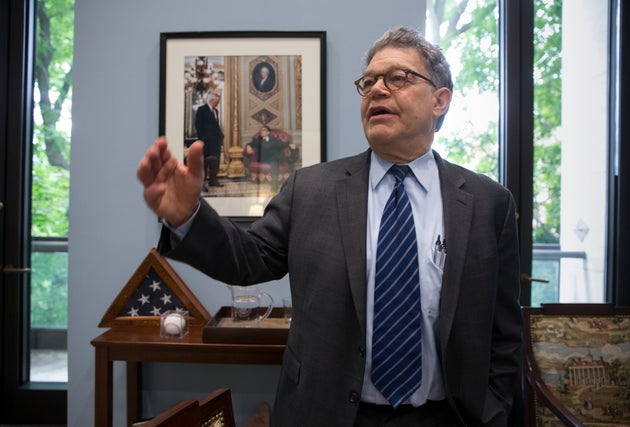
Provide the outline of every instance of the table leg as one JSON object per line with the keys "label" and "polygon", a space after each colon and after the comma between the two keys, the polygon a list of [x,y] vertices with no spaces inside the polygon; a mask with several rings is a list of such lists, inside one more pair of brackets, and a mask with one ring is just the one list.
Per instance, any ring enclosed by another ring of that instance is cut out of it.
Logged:
{"label": "table leg", "polygon": [[127,387],[127,422],[129,427],[135,422],[139,421],[142,411],[140,395],[141,379],[141,362],[127,361],[126,365]]}
{"label": "table leg", "polygon": [[108,352],[106,348],[96,347],[95,352],[95,418],[94,423],[95,427],[112,427],[113,421],[112,415],[113,409],[113,362],[108,359]]}

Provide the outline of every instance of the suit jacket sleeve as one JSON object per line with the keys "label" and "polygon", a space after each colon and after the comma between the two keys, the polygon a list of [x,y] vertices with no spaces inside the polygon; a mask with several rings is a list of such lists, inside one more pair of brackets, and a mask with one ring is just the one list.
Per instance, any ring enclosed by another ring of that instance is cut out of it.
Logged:
{"label": "suit jacket sleeve", "polygon": [[287,272],[287,258],[286,254],[287,228],[283,218],[287,211],[279,200],[267,208],[268,213],[259,221],[258,232],[244,228],[219,215],[205,200],[201,200],[200,208],[186,236],[180,241],[176,241],[167,227],[163,227],[158,247],[160,253],[168,257],[188,264],[209,276],[228,284],[248,285],[282,278]]}
{"label": "suit jacket sleeve", "polygon": [[[499,277],[496,298],[492,339],[489,390],[501,405],[504,413],[500,418],[507,423],[507,418],[512,408],[520,377],[522,358],[521,359],[522,344],[521,340],[522,322],[519,301],[520,285],[519,271],[520,273],[515,205],[509,194],[503,225],[498,240],[499,267],[498,271]],[[491,418],[492,409],[484,408],[487,416]]]}

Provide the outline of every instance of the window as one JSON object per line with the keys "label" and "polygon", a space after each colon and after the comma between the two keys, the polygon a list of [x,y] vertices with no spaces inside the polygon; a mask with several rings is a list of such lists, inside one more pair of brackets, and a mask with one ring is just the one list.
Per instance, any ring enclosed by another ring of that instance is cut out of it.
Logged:
{"label": "window", "polygon": [[[41,377],[35,366],[52,366],[52,358],[39,364],[38,348],[61,349],[65,360],[66,305],[65,301],[66,285],[58,286],[52,284],[59,282],[58,276],[65,277],[67,268],[67,215],[61,215],[66,225],[58,229],[56,206],[57,188],[65,189],[66,208],[61,211],[67,211],[67,182],[59,168],[47,167],[61,161],[59,153],[64,153],[64,144],[69,144],[68,140],[58,139],[59,117],[55,115],[61,104],[69,112],[63,93],[70,93],[70,80],[60,79],[59,67],[72,62],[59,60],[58,52],[72,53],[71,41],[53,35],[60,27],[73,33],[73,8],[64,8],[64,1],[8,0],[0,3],[0,107],[0,209],[0,228],[5,231],[0,234],[0,260],[2,267],[0,278],[2,332],[1,357],[3,396],[0,413],[0,424],[66,424],[67,364],[62,360],[63,377]],[[54,294],[62,295],[63,303],[54,302],[42,309],[41,302]],[[42,152],[37,145],[40,140],[51,141]],[[61,261],[48,258],[51,251],[60,253]],[[40,40],[40,48],[35,40],[39,36],[50,40]],[[54,312],[61,314],[52,322]],[[47,298],[35,298],[44,294]]]}
{"label": "window", "polygon": [[450,65],[454,83],[453,99],[442,129],[437,133],[434,148],[448,160],[489,176],[495,180],[499,179],[499,154],[498,131],[499,109],[499,80],[498,9],[497,2],[492,0],[462,1],[430,1],[427,10],[427,23],[426,38],[441,47]]}
{"label": "window", "polygon": [[[543,302],[605,302],[608,195],[609,111],[609,14],[609,3],[593,0],[566,1],[558,0],[534,0],[522,7],[533,7],[533,75],[522,75],[523,79],[532,78],[533,87],[533,141],[527,140],[526,130],[519,135],[523,144],[531,144],[533,152],[533,178],[522,165],[529,159],[519,156],[517,164],[504,164],[502,150],[510,150],[510,144],[522,143],[514,138],[501,143],[499,88],[507,83],[500,80],[500,49],[521,49],[519,45],[499,46],[499,23],[508,6],[508,1],[478,0],[434,0],[427,2],[426,36],[429,40],[441,46],[451,65],[454,83],[454,97],[443,127],[436,135],[434,148],[449,160],[486,175],[507,185],[501,171],[518,176],[519,183],[533,181],[533,194],[530,201],[525,193],[517,202],[522,213],[531,208],[532,223],[520,232],[531,234],[531,271],[528,257],[522,258],[522,270],[535,279],[531,283],[531,301],[521,301],[526,305],[538,305]],[[519,98],[523,93],[511,93],[507,87],[507,99]],[[507,28],[511,37],[515,34],[512,28]]]}
{"label": "window", "polygon": [[533,276],[549,282],[532,282],[531,305],[547,302],[605,302],[608,201],[607,196],[609,141],[608,134],[610,93],[609,88],[609,7],[607,2],[590,0],[572,1],[550,0],[535,0],[534,5],[534,132]]}
{"label": "window", "polygon": [[32,153],[31,266],[31,289],[30,338],[31,346],[30,381],[67,382],[67,353],[66,349],[68,261],[67,252],[69,189],[69,164],[71,121],[72,69],[74,22],[74,0],[39,0],[36,6],[36,48]]}

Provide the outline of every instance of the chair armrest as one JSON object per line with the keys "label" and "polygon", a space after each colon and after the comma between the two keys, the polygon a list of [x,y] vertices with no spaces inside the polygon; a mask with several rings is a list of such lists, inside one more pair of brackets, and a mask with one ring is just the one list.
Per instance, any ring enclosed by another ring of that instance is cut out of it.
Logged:
{"label": "chair armrest", "polygon": [[547,387],[528,359],[526,363],[526,379],[527,383],[531,388],[538,399],[567,426],[574,427],[582,427],[583,425],[566,407],[563,403],[559,401]]}

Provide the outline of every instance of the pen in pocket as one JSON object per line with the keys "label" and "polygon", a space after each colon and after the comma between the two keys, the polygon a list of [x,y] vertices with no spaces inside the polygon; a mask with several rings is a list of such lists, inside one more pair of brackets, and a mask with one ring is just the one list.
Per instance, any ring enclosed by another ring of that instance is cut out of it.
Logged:
{"label": "pen in pocket", "polygon": [[446,240],[441,241],[441,237],[442,236],[438,235],[435,244],[433,255],[433,262],[442,270],[443,270],[447,254],[446,249]]}

